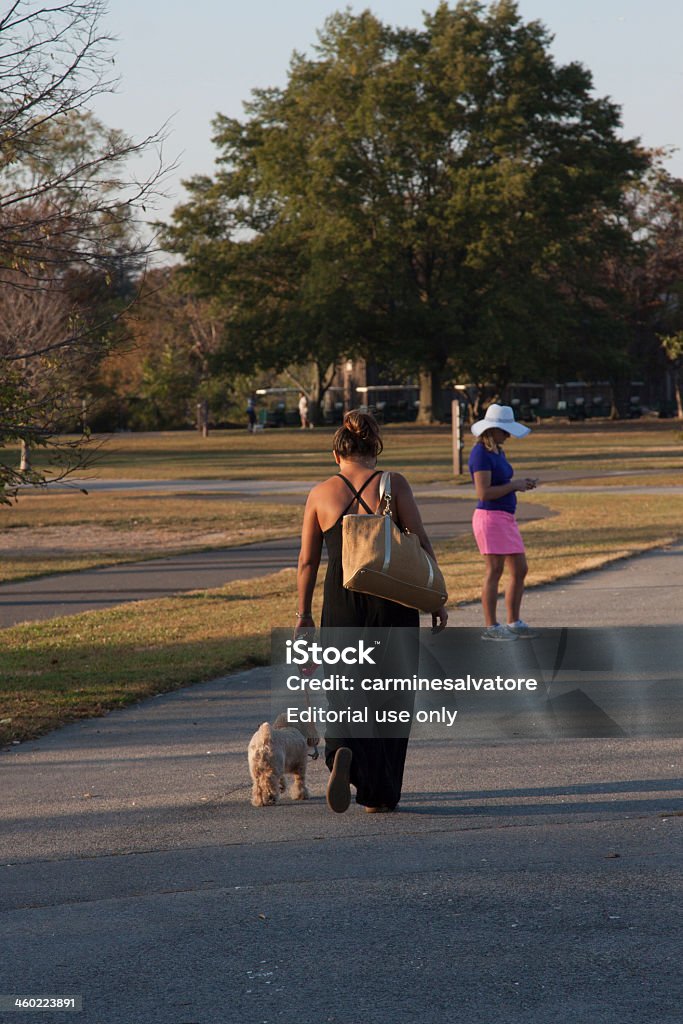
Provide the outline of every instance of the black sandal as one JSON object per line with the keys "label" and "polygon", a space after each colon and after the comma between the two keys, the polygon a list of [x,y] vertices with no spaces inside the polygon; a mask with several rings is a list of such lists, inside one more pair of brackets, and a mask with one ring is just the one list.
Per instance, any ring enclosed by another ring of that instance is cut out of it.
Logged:
{"label": "black sandal", "polygon": [[343,813],[348,809],[351,797],[350,786],[350,768],[352,756],[352,750],[347,747],[339,747],[335,753],[333,765],[327,787],[326,796],[328,807],[336,813]]}

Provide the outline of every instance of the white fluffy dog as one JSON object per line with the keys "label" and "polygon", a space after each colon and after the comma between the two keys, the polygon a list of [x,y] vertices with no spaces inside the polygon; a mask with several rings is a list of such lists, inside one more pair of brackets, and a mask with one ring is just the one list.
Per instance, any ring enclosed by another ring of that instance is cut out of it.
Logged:
{"label": "white fluffy dog", "polygon": [[249,771],[253,781],[251,805],[258,807],[275,804],[286,787],[285,774],[293,775],[291,794],[293,800],[309,799],[309,794],[305,782],[308,746],[315,748],[312,758],[318,758],[317,746],[320,740],[311,724],[302,724],[296,727],[288,725],[284,712],[272,724],[264,722],[251,738],[248,748]]}

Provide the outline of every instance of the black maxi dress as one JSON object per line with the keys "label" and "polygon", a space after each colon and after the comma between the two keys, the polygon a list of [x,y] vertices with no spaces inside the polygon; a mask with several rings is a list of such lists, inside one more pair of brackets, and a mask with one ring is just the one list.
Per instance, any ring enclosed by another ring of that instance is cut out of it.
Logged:
{"label": "black maxi dress", "polygon": [[[387,656],[380,667],[382,676],[408,676],[417,671],[419,611],[388,600],[347,590],[343,587],[342,558],[342,518],[356,504],[362,505],[366,514],[374,514],[361,495],[366,486],[378,475],[378,471],[370,475],[358,492],[344,476],[340,475],[353,494],[351,501],[334,525],[323,533],[328,555],[321,620],[321,628],[330,634],[337,628],[392,629],[387,646]],[[350,781],[356,788],[356,802],[366,806],[395,808],[400,799],[408,739],[409,726],[403,730],[403,735],[397,736],[395,730],[376,726],[373,737],[345,735],[336,728],[333,735],[326,734],[325,757],[327,766],[331,770],[336,749],[343,745],[352,751]],[[390,700],[380,698],[383,705],[412,711],[413,699],[412,694],[402,693]],[[335,694],[328,697],[330,706],[347,702],[348,694]]]}

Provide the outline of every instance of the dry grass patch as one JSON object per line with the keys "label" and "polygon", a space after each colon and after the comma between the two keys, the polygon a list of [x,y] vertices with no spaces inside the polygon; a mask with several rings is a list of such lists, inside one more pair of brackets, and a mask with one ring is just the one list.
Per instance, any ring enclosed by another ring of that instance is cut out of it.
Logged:
{"label": "dry grass patch", "polygon": [[89,494],[40,492],[25,494],[15,506],[0,511],[0,581],[16,580],[48,573],[70,571],[179,553],[227,547],[295,534],[300,530],[302,509],[296,505],[247,502],[224,494],[141,494],[96,492]]}
{"label": "dry grass patch", "polygon": [[[524,501],[547,506],[555,515],[521,525],[529,562],[528,586],[538,585],[602,566],[621,558],[671,543],[683,537],[683,496],[637,495],[633,494],[595,495],[588,493],[543,493],[525,494]],[[479,600],[482,580],[482,560],[470,534],[439,545],[440,560],[453,604]]]}
{"label": "dry grass patch", "polygon": [[576,486],[600,488],[608,487],[612,488],[625,487],[654,488],[683,487],[683,472],[676,472],[676,470],[651,470],[637,475],[623,474],[585,477],[573,476],[568,487]]}

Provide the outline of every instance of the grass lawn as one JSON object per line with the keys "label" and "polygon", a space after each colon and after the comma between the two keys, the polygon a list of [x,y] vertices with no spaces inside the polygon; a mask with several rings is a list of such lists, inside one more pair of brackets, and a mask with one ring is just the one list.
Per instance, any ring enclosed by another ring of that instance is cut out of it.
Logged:
{"label": "grass lawn", "polygon": [[[335,470],[331,455],[333,430],[327,427],[309,431],[282,428],[248,434],[246,430],[216,431],[204,440],[195,432],[176,432],[111,435],[98,455],[96,465],[84,476],[112,479],[225,479],[317,480]],[[605,471],[680,470],[683,450],[683,433],[678,422],[654,420],[622,422],[597,421],[573,424],[541,422],[523,442],[509,442],[514,462],[542,477],[544,469]],[[386,467],[405,473],[412,483],[452,480],[452,444],[450,427],[420,427],[416,425],[389,425],[384,430],[385,452],[381,460]],[[45,454],[36,450],[35,463],[40,466]],[[467,433],[465,455],[470,450],[472,438]]]}
{"label": "grass lawn", "polygon": [[573,477],[571,481],[572,486],[610,488],[621,487],[655,488],[678,487],[683,487],[683,472],[675,470],[657,469],[653,471],[644,471],[637,475],[628,473],[624,474],[596,477]]}
{"label": "grass lawn", "polygon": [[[191,551],[255,542],[299,530],[302,500],[299,506],[241,502],[228,495],[192,493],[191,484],[183,484],[183,493],[98,492],[62,491],[25,491],[12,507],[0,506],[0,582]],[[205,440],[193,432],[115,435],[102,449],[100,462],[89,474],[92,479],[128,479],[317,480],[334,471],[331,428],[304,432],[294,429],[275,429],[250,435],[245,431],[214,432]],[[525,440],[509,442],[509,455],[517,470],[543,477],[556,469],[585,486],[641,485],[652,487],[683,483],[681,455],[683,434],[673,421],[638,421],[625,423],[541,424]],[[438,482],[470,484],[466,475],[454,482],[450,428],[404,425],[386,427],[383,464],[404,472],[414,485]]]}
{"label": "grass lawn", "polygon": [[[611,495],[583,493],[539,493],[524,495],[524,502],[541,503],[553,511],[555,515],[523,524],[522,529],[528,553],[529,567],[527,586],[532,587],[604,565],[621,558],[670,543],[683,537],[683,495],[670,496],[622,494]],[[450,604],[478,600],[481,586],[481,560],[469,536],[465,535],[440,545],[439,561],[449,586]],[[457,625],[457,612],[451,622]]]}
{"label": "grass lawn", "polygon": [[[271,626],[294,626],[295,573],[287,570],[253,582],[234,582],[216,590],[187,594],[13,628],[0,632],[0,744],[33,737],[74,719],[96,715],[150,695],[215,677],[239,668],[267,662]],[[683,497],[650,495],[539,494],[525,496],[525,500],[538,501],[551,508],[554,516],[522,526],[529,553],[531,586],[570,575],[636,552],[663,545],[683,537]],[[478,598],[481,581],[481,560],[469,535],[437,546],[451,597],[451,606]],[[320,611],[319,593],[313,606]],[[457,627],[457,610],[450,621]]]}

